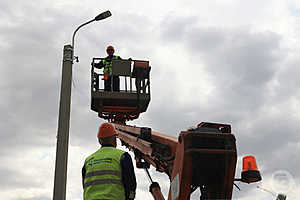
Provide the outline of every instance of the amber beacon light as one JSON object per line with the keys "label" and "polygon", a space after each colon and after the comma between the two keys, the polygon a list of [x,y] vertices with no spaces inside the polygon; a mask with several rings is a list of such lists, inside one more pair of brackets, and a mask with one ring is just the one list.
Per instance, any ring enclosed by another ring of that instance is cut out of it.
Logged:
{"label": "amber beacon light", "polygon": [[241,181],[243,182],[250,183],[257,182],[262,180],[260,173],[257,166],[255,157],[253,156],[246,156],[244,157],[243,158],[243,169],[241,175]]}

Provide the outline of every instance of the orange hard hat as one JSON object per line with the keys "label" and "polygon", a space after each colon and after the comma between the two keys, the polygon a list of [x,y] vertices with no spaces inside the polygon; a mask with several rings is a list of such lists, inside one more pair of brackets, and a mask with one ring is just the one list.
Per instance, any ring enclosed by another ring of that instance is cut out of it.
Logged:
{"label": "orange hard hat", "polygon": [[97,137],[99,138],[103,138],[112,136],[116,135],[117,137],[118,133],[117,134],[116,130],[113,124],[105,122],[105,123],[102,124],[99,128]]}
{"label": "orange hard hat", "polygon": [[108,46],[106,50],[113,50],[114,52],[114,47],[112,46]]}

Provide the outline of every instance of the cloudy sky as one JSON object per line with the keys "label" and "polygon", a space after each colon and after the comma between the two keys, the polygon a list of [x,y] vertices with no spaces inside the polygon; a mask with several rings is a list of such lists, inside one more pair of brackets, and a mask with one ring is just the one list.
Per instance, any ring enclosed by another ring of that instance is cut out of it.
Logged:
{"label": "cloudy sky", "polygon": [[[92,58],[104,56],[106,45],[114,45],[117,54],[124,58],[148,59],[151,63],[152,99],[147,113],[142,114],[140,119],[129,123],[135,125],[152,127],[153,130],[175,136],[180,132],[203,121],[230,123],[236,137],[239,157],[237,168],[236,177],[240,177],[241,165],[241,157],[250,154],[255,155],[263,178],[262,182],[250,185],[237,183],[242,190],[234,189],[233,198],[243,200],[259,200],[276,199],[271,194],[255,188],[259,186],[275,193],[281,192],[288,195],[288,199],[299,199],[300,187],[300,93],[299,87],[300,60],[298,56],[300,52],[300,3],[296,0],[259,0],[243,1],[239,0],[175,1],[116,1],[42,0],[38,1],[2,0],[0,4],[0,77],[1,96],[0,105],[1,116],[0,131],[0,198],[10,200],[52,200],[61,71],[63,45],[70,44],[73,31],[81,24],[93,18],[100,12],[110,10],[113,16],[103,21],[92,24],[81,29],[76,37],[75,54],[79,56],[80,62],[74,65],[73,78],[67,194],[67,199],[78,200],[82,199],[81,168],[85,158],[98,148],[96,137],[97,128],[102,121],[90,108],[90,64]],[[148,191],[149,184],[143,170],[136,170],[138,180],[137,199],[152,199]],[[159,181],[166,197],[169,185],[167,176],[158,173],[151,169],[154,179]],[[195,194],[191,199],[198,199]]]}

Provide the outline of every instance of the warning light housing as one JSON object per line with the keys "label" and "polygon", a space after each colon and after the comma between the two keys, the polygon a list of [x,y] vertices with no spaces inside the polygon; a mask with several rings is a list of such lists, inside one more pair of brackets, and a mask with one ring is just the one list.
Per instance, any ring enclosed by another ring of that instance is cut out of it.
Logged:
{"label": "warning light housing", "polygon": [[256,160],[254,156],[245,156],[243,159],[243,169],[241,175],[241,181],[243,182],[250,183],[257,182],[262,180],[260,173],[257,167]]}

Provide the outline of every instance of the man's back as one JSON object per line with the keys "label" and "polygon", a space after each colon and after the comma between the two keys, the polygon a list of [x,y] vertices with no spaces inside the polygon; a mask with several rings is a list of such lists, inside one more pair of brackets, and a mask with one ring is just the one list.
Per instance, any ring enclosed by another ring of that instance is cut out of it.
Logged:
{"label": "man's back", "polygon": [[124,153],[124,151],[117,149],[113,147],[103,147],[88,157],[85,162],[84,166],[85,170],[84,183],[84,199],[87,200],[99,199],[116,200],[125,200],[125,190],[122,181],[122,170],[120,162],[121,157]]}

